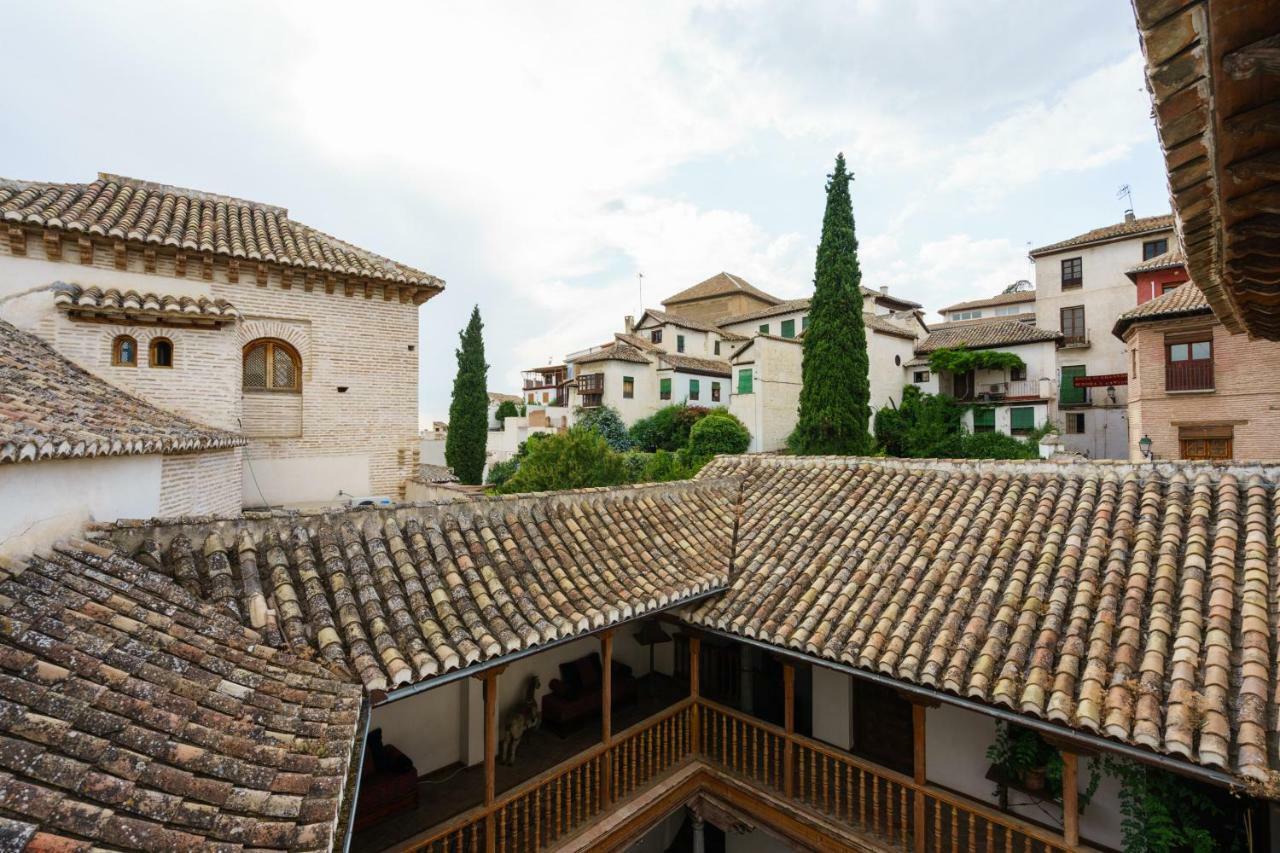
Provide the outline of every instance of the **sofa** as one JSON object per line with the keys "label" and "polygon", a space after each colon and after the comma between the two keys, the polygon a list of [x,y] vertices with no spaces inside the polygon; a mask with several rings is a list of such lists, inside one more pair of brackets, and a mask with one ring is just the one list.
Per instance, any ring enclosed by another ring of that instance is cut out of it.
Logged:
{"label": "sofa", "polygon": [[[571,729],[583,720],[600,714],[602,700],[603,670],[600,654],[592,654],[559,665],[560,676],[550,681],[549,692],[542,696],[543,724],[561,732]],[[615,660],[612,664],[612,706],[634,701],[637,695],[637,684],[630,667]]]}

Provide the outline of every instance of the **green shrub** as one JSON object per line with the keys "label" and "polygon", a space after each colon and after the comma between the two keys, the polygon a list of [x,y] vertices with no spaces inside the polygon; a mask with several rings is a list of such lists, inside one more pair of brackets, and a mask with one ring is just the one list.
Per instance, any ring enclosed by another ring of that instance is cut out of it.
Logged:
{"label": "green shrub", "polygon": [[1023,439],[998,432],[968,433],[963,426],[963,414],[969,407],[945,395],[926,394],[913,384],[903,387],[902,401],[899,407],[885,406],[876,413],[874,427],[877,440],[888,455],[911,458],[960,458],[1035,459],[1039,457],[1038,440],[1047,430],[1040,430]]}
{"label": "green shrub", "polygon": [[715,410],[694,424],[690,431],[690,436],[686,451],[689,459],[706,461],[718,454],[735,454],[745,452],[750,444],[750,433],[738,418],[724,410]]}
{"label": "green shrub", "polygon": [[504,400],[498,406],[495,412],[495,418],[502,425],[506,417],[516,417],[520,416],[520,409],[514,401],[508,400]]}
{"label": "green shrub", "polygon": [[486,475],[486,484],[491,487],[500,487],[510,480],[519,468],[519,459],[512,457],[511,459],[491,464]]}
{"label": "green shrub", "polygon": [[576,426],[595,432],[603,437],[611,449],[621,452],[631,449],[634,443],[629,436],[627,428],[616,409],[608,406],[600,406],[587,409],[579,408],[575,411]]}
{"label": "green shrub", "polygon": [[711,411],[704,407],[680,405],[676,404],[662,408],[649,417],[639,420],[631,426],[630,437],[636,449],[649,452],[664,450],[673,452],[681,449],[688,443],[690,430],[695,423],[704,417]]}
{"label": "green shrub", "polygon": [[960,456],[955,458],[990,459],[1038,459],[1039,455],[1036,439],[1025,439],[997,432],[965,434],[959,448]]}
{"label": "green shrub", "polygon": [[564,433],[539,435],[538,441],[527,441],[524,459],[520,460],[518,469],[508,481],[496,490],[501,493],[543,491],[614,485],[626,482],[627,477],[622,455],[612,450],[604,438],[593,431],[576,426]]}
{"label": "green shrub", "polygon": [[622,454],[622,460],[627,482],[641,482],[646,480],[645,473],[652,461],[654,454],[631,450]]}

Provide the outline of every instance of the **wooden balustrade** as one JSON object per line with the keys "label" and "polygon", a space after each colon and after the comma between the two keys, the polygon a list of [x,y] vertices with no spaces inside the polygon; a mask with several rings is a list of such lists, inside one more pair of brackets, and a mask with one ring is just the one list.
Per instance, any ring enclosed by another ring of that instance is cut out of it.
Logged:
{"label": "wooden balustrade", "polygon": [[431,853],[518,853],[547,849],[601,815],[612,802],[636,794],[693,756],[754,786],[788,798],[824,818],[847,826],[887,847],[941,853],[1047,853],[1072,850],[1063,836],[959,795],[918,782],[911,777],[865,761],[846,752],[696,696],[689,697],[570,760],[461,815],[411,849]]}

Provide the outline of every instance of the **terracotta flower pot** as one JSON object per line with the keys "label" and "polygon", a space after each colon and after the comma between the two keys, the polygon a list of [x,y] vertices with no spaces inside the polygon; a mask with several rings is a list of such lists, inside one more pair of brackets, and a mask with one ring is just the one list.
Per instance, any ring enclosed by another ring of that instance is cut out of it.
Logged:
{"label": "terracotta flower pot", "polygon": [[1044,768],[1034,768],[1024,772],[1023,779],[1023,783],[1026,789],[1033,792],[1039,792],[1044,790],[1046,779]]}

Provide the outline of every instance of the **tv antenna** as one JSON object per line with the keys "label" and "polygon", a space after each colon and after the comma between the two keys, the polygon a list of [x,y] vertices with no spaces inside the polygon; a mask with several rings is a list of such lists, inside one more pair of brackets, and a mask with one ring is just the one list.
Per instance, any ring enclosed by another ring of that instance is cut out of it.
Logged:
{"label": "tv antenna", "polygon": [[1126,212],[1132,213],[1134,208],[1132,199],[1131,188],[1129,184],[1123,184],[1118,188],[1116,196],[1118,200],[1122,198],[1127,199],[1128,206]]}
{"label": "tv antenna", "polygon": [[643,314],[644,310],[643,287],[643,278],[644,276],[642,272],[638,272],[637,275],[638,279],[639,299],[640,302],[639,309],[640,314]]}

